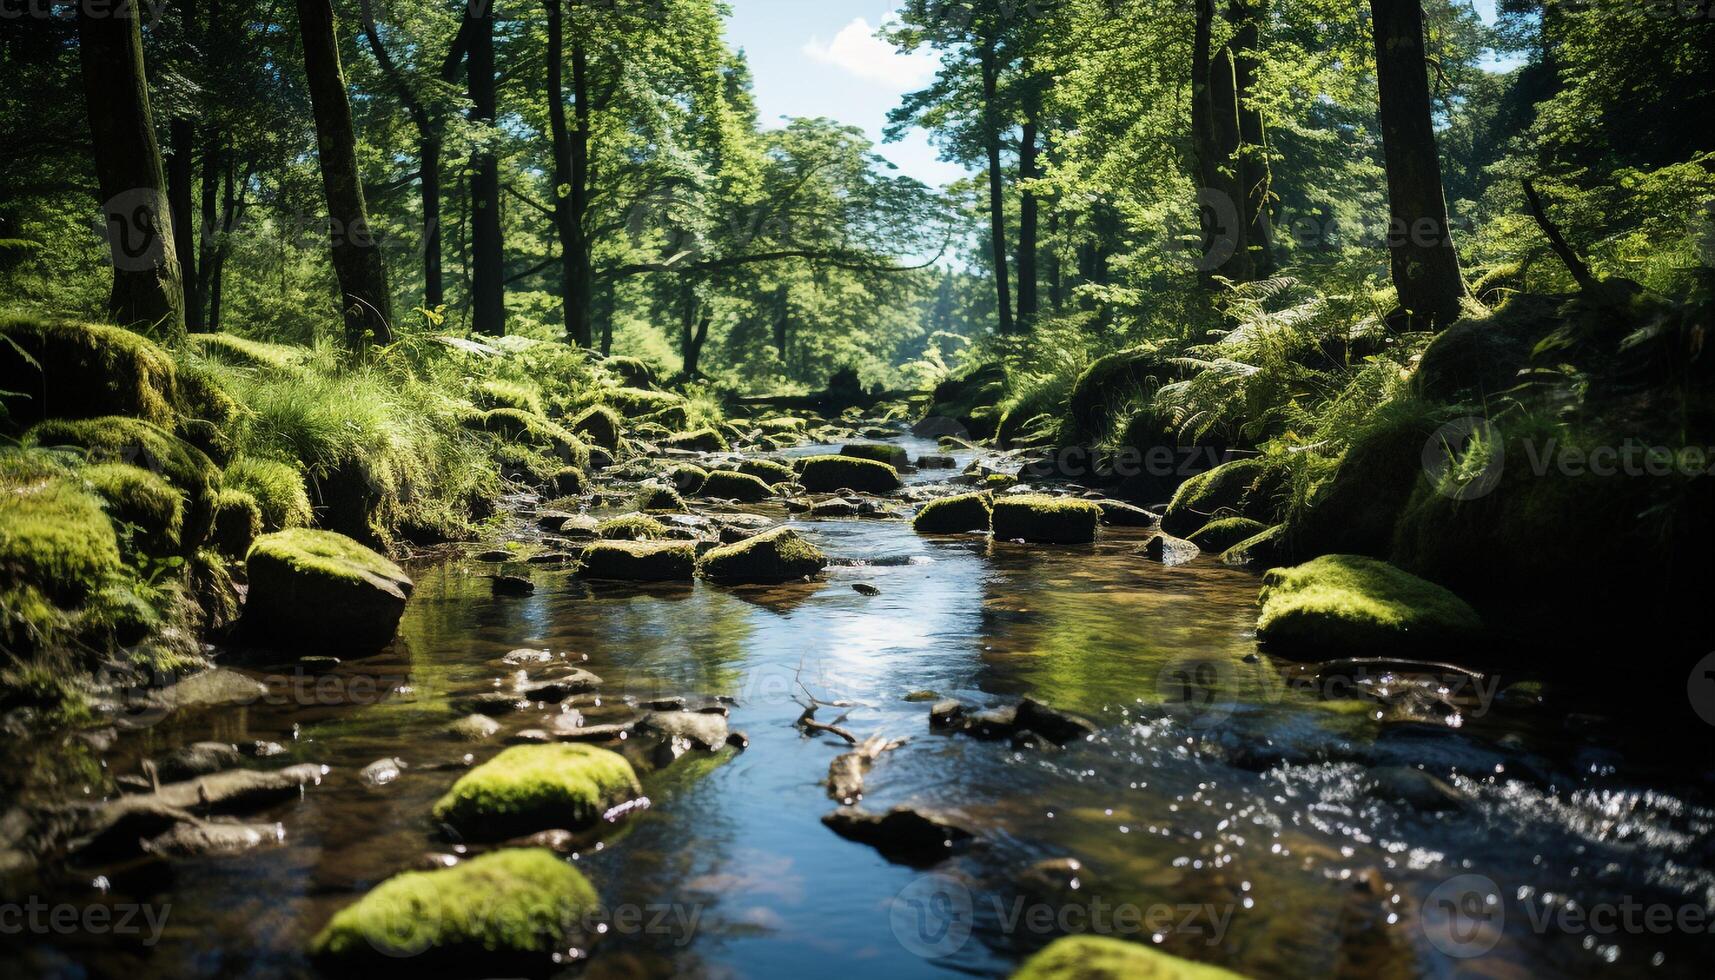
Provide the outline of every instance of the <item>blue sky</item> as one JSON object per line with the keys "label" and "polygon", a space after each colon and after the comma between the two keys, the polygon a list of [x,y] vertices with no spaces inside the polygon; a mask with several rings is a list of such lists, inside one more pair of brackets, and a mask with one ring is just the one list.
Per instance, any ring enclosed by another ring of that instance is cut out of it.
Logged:
{"label": "blue sky", "polygon": [[[731,0],[733,11],[726,32],[730,43],[747,51],[755,76],[757,101],[764,125],[778,125],[781,116],[826,116],[861,128],[879,144],[887,114],[906,92],[920,88],[932,77],[937,61],[930,54],[901,55],[872,35],[897,8],[897,0]],[[936,187],[965,175],[962,167],[942,162],[922,131],[915,131],[908,139],[881,147],[883,154],[907,174]],[[1493,22],[1495,0],[1472,0],[1485,21]],[[1516,62],[1497,62],[1490,66],[1502,71],[1516,66]]]}

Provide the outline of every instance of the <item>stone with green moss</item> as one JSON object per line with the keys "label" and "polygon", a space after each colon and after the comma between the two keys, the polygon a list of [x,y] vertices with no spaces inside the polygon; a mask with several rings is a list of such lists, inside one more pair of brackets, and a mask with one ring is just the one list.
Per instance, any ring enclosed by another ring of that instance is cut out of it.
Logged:
{"label": "stone with green moss", "polygon": [[667,448],[711,453],[728,451],[730,447],[725,437],[718,431],[712,428],[702,428],[695,430],[676,434],[665,439],[662,444]]}
{"label": "stone with green moss", "polygon": [[1019,484],[1019,480],[1010,474],[996,473],[991,473],[982,477],[978,485],[984,489],[993,492],[1004,491]]}
{"label": "stone with green moss", "polygon": [[1376,559],[1350,555],[1327,555],[1300,566],[1274,569],[1265,574],[1257,636],[1272,650],[1291,657],[1320,660],[1443,650],[1471,642],[1481,634],[1483,626],[1478,614],[1463,600],[1446,589]]}
{"label": "stone with green moss", "polygon": [[820,573],[826,567],[826,558],[818,548],[791,528],[780,527],[711,550],[704,555],[698,566],[702,575],[712,580],[730,583],[778,583],[802,578]]}
{"label": "stone with green moss", "polygon": [[1014,974],[1012,980],[1243,980],[1242,976],[1218,967],[1182,959],[1145,945],[1104,936],[1076,935],[1060,938],[1032,957]]}
{"label": "stone with green moss", "polygon": [[821,455],[798,460],[799,481],[806,490],[815,493],[845,490],[870,493],[887,493],[898,489],[902,485],[897,470],[888,464],[871,460],[838,455]]}
{"label": "stone with green moss", "polygon": [[470,840],[503,840],[551,829],[578,830],[596,823],[608,809],[642,795],[640,785],[630,763],[618,753],[578,743],[513,746],[462,776],[433,806],[433,817]]}
{"label": "stone with green moss", "polygon": [[1187,538],[1213,520],[1234,516],[1247,517],[1264,523],[1273,520],[1277,508],[1275,497],[1284,490],[1284,472],[1266,457],[1248,457],[1227,462],[1186,480],[1175,493],[1171,502],[1162,515],[1161,528],[1167,533]]}
{"label": "stone with green moss", "polygon": [[589,448],[579,437],[557,423],[535,414],[517,409],[502,408],[488,412],[483,418],[484,428],[510,441],[524,443],[539,449],[551,451],[564,463],[587,470],[589,463]]}
{"label": "stone with green moss", "polygon": [[605,540],[640,541],[658,540],[667,536],[668,528],[661,522],[652,517],[642,514],[632,513],[609,519],[599,524],[596,530],[597,536]]}
{"label": "stone with green moss", "polygon": [[694,577],[696,554],[693,543],[678,541],[638,541],[606,540],[587,545],[582,554],[582,574],[587,578],[650,582],[689,581]]}
{"label": "stone with green moss", "polygon": [[176,420],[180,396],[174,362],[165,350],[139,334],[115,326],[20,316],[3,316],[0,325],[0,391],[28,396],[7,399],[7,410],[13,424],[26,425],[45,419],[127,416],[170,428]]}
{"label": "stone with green moss", "polygon": [[736,500],[743,502],[757,502],[766,499],[774,494],[774,490],[760,478],[751,474],[722,470],[709,471],[696,495],[703,497]]}
{"label": "stone with green moss", "polygon": [[547,482],[548,488],[558,497],[574,497],[583,493],[587,482],[584,471],[574,466],[566,466],[556,469]]}
{"label": "stone with green moss", "polygon": [[1205,552],[1220,553],[1237,544],[1268,530],[1268,526],[1259,521],[1243,517],[1222,517],[1208,523],[1187,538]]}
{"label": "stone with green moss", "polygon": [[307,526],[313,521],[314,514],[303,476],[295,466],[279,461],[240,455],[231,461],[222,473],[222,487],[248,492],[256,501],[261,511],[264,532]]}
{"label": "stone with green moss", "polygon": [[987,492],[977,492],[951,496],[926,503],[917,513],[913,521],[913,530],[923,534],[951,534],[991,530],[993,499]]}
{"label": "stone with green moss", "polygon": [[1001,540],[1022,540],[1034,543],[1066,544],[1087,543],[1095,540],[1101,512],[1097,505],[1087,500],[1030,494],[1004,496],[994,500],[992,515],[992,526],[995,537]]}
{"label": "stone with green moss", "polygon": [[234,558],[245,557],[255,540],[262,532],[263,522],[261,510],[256,499],[245,490],[223,488],[217,495],[210,544],[222,555]]}
{"label": "stone with green moss", "polygon": [[1387,559],[1393,550],[1395,530],[1416,490],[1431,490],[1424,468],[1425,452],[1448,410],[1410,398],[1395,400],[1369,414],[1331,476],[1318,485],[1303,507],[1293,512],[1288,525],[1288,540],[1299,559],[1328,554],[1358,554]]}
{"label": "stone with green moss", "polygon": [[102,463],[83,468],[76,473],[87,487],[104,501],[109,516],[117,525],[134,527],[135,544],[150,554],[172,554],[178,549],[183,517],[184,495],[156,472],[125,463]]}
{"label": "stone with green moss", "polygon": [[1275,525],[1231,546],[1220,555],[1223,564],[1261,571],[1290,563],[1287,556],[1288,550],[1285,545],[1285,525]]}
{"label": "stone with green moss", "polygon": [[587,408],[571,420],[568,427],[574,432],[584,437],[593,444],[611,451],[617,450],[621,441],[624,423],[620,414],[610,407],[603,405],[595,405]]}
{"label": "stone with green moss", "polygon": [[329,531],[299,528],[262,535],[251,548],[246,559],[250,589],[242,621],[247,635],[257,642],[273,645],[303,644],[307,654],[324,648],[359,651],[379,648],[391,640],[414,585],[393,562],[345,536]]}
{"label": "stone with green moss", "polygon": [[494,447],[492,455],[501,474],[507,479],[521,482],[533,487],[548,487],[553,484],[561,471],[568,468],[578,470],[578,480],[582,479],[582,471],[575,467],[567,467],[553,454],[525,445],[513,443],[503,443]]}
{"label": "stone with green moss", "polygon": [[540,975],[557,969],[557,956],[571,944],[588,941],[580,932],[600,901],[595,889],[576,868],[547,848],[503,849],[443,869],[405,872],[383,881],[355,903],[337,912],[311,943],[311,955],[321,968],[343,975],[396,972],[402,963],[430,975]]}
{"label": "stone with green moss", "polygon": [[70,447],[82,449],[92,462],[123,462],[153,470],[185,494],[185,506],[180,538],[181,548],[188,552],[203,544],[212,523],[215,493],[221,474],[206,454],[169,432],[140,418],[105,417],[73,420],[50,420],[37,425],[26,434],[27,444],[43,447]]}
{"label": "stone with green moss", "polygon": [[540,390],[533,384],[503,379],[490,379],[479,383],[473,393],[474,401],[481,407],[488,410],[503,408],[515,409],[539,416],[545,413]]}
{"label": "stone with green moss", "polygon": [[897,470],[902,470],[908,467],[910,462],[909,455],[903,447],[897,445],[884,443],[855,443],[843,446],[839,455],[854,458],[871,460],[892,466]]}
{"label": "stone with green moss", "polygon": [[776,484],[793,482],[796,473],[790,466],[773,460],[758,458],[752,458],[741,461],[737,468],[738,472],[754,476],[771,486]]}
{"label": "stone with green moss", "polygon": [[679,493],[671,487],[661,486],[651,486],[644,489],[637,499],[636,504],[638,510],[650,513],[682,514],[688,512],[688,508]]}
{"label": "stone with green moss", "polygon": [[762,420],[756,423],[756,427],[764,433],[779,434],[803,434],[807,428],[807,421],[803,418],[791,416],[780,416],[774,418]]}
{"label": "stone with green moss", "polygon": [[82,601],[120,571],[121,561],[117,538],[100,499],[72,478],[57,477],[27,482],[0,481],[0,587],[13,585],[33,588],[49,601],[67,605]]}

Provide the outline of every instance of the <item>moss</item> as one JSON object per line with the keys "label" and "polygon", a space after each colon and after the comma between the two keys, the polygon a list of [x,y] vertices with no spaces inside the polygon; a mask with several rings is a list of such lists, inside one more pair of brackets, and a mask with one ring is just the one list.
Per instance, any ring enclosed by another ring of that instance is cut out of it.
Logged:
{"label": "moss", "polygon": [[1161,528],[1168,533],[1187,538],[1212,520],[1228,516],[1246,517],[1265,523],[1275,520],[1276,496],[1285,492],[1285,473],[1270,460],[1260,456],[1232,460],[1192,477],[1181,484],[1162,516]]}
{"label": "moss", "polygon": [[574,497],[582,494],[585,490],[586,482],[584,471],[576,467],[567,466],[556,469],[547,481],[548,488],[556,495],[562,497]]}
{"label": "moss", "polygon": [[1002,497],[994,501],[992,516],[993,531],[996,538],[1002,540],[1022,539],[1029,542],[1064,544],[1087,543],[1095,540],[1101,512],[1097,505],[1086,500],[1025,494]]}
{"label": "moss", "polygon": [[1384,562],[1362,556],[1328,555],[1297,567],[1273,569],[1265,577],[1257,635],[1269,648],[1289,655],[1320,659],[1426,651],[1469,641],[1480,633],[1483,625],[1476,612],[1463,600],[1443,588]]}
{"label": "moss", "polygon": [[35,590],[48,601],[67,605],[81,602],[120,570],[121,560],[117,537],[99,499],[72,479],[54,478],[35,482],[0,486],[0,580],[10,587],[22,586]]}
{"label": "moss", "polygon": [[873,493],[884,493],[899,489],[901,483],[897,470],[889,465],[871,460],[835,455],[825,455],[804,458],[798,464],[800,482],[809,492],[830,492],[845,490]]}
{"label": "moss", "polygon": [[668,529],[663,523],[647,515],[634,513],[612,518],[601,523],[597,529],[598,536],[605,540],[616,540],[637,541],[656,540],[666,537]]}
{"label": "moss", "polygon": [[1241,517],[1227,517],[1211,521],[1187,538],[1205,552],[1220,553],[1267,530],[1268,526],[1259,521]]}
{"label": "moss", "polygon": [[1103,936],[1076,935],[1060,938],[1028,960],[1013,976],[1013,980],[1243,980],[1239,975],[1217,967],[1185,960],[1144,945]]}
{"label": "moss", "polygon": [[667,480],[682,494],[695,494],[700,491],[709,474],[704,468],[688,463],[681,463],[668,470],[665,475]]}
{"label": "moss", "polygon": [[696,492],[697,496],[752,502],[764,500],[773,495],[774,491],[761,479],[749,474],[720,470],[707,472],[703,483]]}
{"label": "moss", "polygon": [[626,387],[641,389],[647,388],[655,383],[655,370],[645,361],[636,357],[614,355],[608,357],[601,362],[601,366],[618,377]]}
{"label": "moss", "polygon": [[355,903],[339,911],[311,942],[311,955],[325,968],[346,973],[390,972],[402,962],[432,974],[532,975],[553,971],[556,956],[598,907],[597,891],[578,870],[545,848],[503,850],[476,857],[446,869],[404,872],[386,880]]}
{"label": "moss", "polygon": [[804,418],[789,416],[782,416],[759,421],[755,426],[762,432],[772,434],[792,434],[801,435],[806,432],[808,424]]}
{"label": "moss", "polygon": [[189,334],[188,341],[199,353],[213,360],[236,367],[289,373],[303,366],[309,359],[310,353],[306,348],[250,340],[227,333]]}
{"label": "moss", "polygon": [[630,581],[690,581],[694,576],[696,560],[695,548],[691,543],[674,541],[635,542],[627,541],[600,541],[586,547],[582,555],[582,574],[591,578]]}
{"label": "moss", "polygon": [[674,394],[629,387],[615,388],[603,388],[594,393],[593,401],[610,406],[618,411],[623,417],[633,419],[645,416],[655,415],[677,409],[682,413],[685,409],[684,398]]}
{"label": "moss", "polygon": [[413,586],[411,580],[392,562],[348,537],[333,532],[299,528],[272,533],[258,538],[246,557],[250,590],[244,616],[246,630],[253,639],[267,643],[301,641],[349,649],[373,649],[391,641]]}
{"label": "moss", "polygon": [[988,531],[991,526],[993,502],[990,494],[979,492],[952,496],[929,502],[919,510],[913,521],[913,530],[923,534],[952,534],[976,531]]}
{"label": "moss", "polygon": [[1227,548],[1221,555],[1222,564],[1259,570],[1264,570],[1290,563],[1285,542],[1285,525],[1275,525]]}
{"label": "moss", "polygon": [[261,510],[256,498],[245,490],[223,488],[216,496],[214,522],[210,542],[220,554],[235,558],[245,556],[256,538],[262,533],[263,521]]}
{"label": "moss", "polygon": [[1424,451],[1439,425],[1444,410],[1424,402],[1407,399],[1389,403],[1371,414],[1330,477],[1313,489],[1305,506],[1289,516],[1287,537],[1294,554],[1306,559],[1324,554],[1360,554],[1378,558],[1390,556],[1395,526],[1416,488],[1429,486],[1424,469]]}
{"label": "moss", "polygon": [[293,464],[241,455],[228,464],[222,475],[222,486],[228,489],[245,491],[254,498],[261,512],[264,533],[307,526],[313,522],[314,514],[303,476]]}
{"label": "moss", "polygon": [[169,428],[175,423],[180,398],[176,366],[167,352],[143,336],[121,328],[106,325],[24,317],[0,317],[0,334],[11,343],[0,342],[0,391],[19,393],[29,397],[7,398],[6,411],[16,423],[25,425],[45,419],[129,416]]}
{"label": "moss", "polygon": [[677,434],[664,439],[663,445],[668,448],[711,453],[728,451],[730,447],[725,437],[714,428],[704,428]]}
{"label": "moss", "polygon": [[647,512],[679,514],[688,513],[688,508],[678,492],[670,487],[653,486],[645,489],[638,498],[635,505],[638,510]]}
{"label": "moss", "polygon": [[568,428],[586,438],[593,444],[615,452],[619,446],[624,426],[623,420],[619,413],[607,406],[597,405],[586,409],[570,421]]}
{"label": "moss", "polygon": [[776,484],[792,482],[795,478],[795,473],[791,467],[785,464],[771,460],[758,458],[744,459],[737,467],[738,472],[754,476],[771,486]]}
{"label": "moss", "polygon": [[501,840],[550,829],[580,829],[596,822],[607,809],[641,795],[641,788],[630,763],[617,753],[581,744],[513,746],[462,776],[433,806],[433,816],[470,840]]}
{"label": "moss", "polygon": [[220,473],[206,454],[159,427],[138,418],[104,417],[79,420],[51,420],[35,426],[26,439],[35,446],[65,446],[83,448],[92,462],[122,462],[142,466],[159,474],[185,494],[186,501],[180,537],[182,547],[187,551],[196,549],[205,539],[212,522],[215,490]]}
{"label": "moss", "polygon": [[534,487],[545,487],[550,485],[562,469],[566,468],[560,460],[551,454],[531,447],[512,443],[503,443],[493,449],[493,457],[502,475],[508,479],[522,482]]}
{"label": "moss", "polygon": [[484,428],[510,441],[526,443],[537,448],[552,450],[563,462],[587,469],[589,462],[588,446],[573,433],[554,422],[533,413],[511,408],[502,408],[488,412],[483,418]]}
{"label": "moss", "polygon": [[896,469],[905,469],[909,464],[909,456],[904,448],[896,445],[880,443],[858,443],[843,446],[839,455],[852,458],[871,460],[889,465]]}
{"label": "moss", "polygon": [[1019,481],[1016,477],[1001,473],[992,473],[984,476],[981,480],[979,485],[989,491],[1002,491],[1018,485]]}
{"label": "moss", "polygon": [[174,432],[223,465],[231,456],[232,444],[229,434],[243,411],[236,399],[227,391],[214,370],[205,363],[194,362],[179,367],[180,415]]}
{"label": "moss", "polygon": [[485,410],[508,408],[539,416],[544,415],[543,402],[540,390],[535,385],[502,379],[491,379],[478,383],[472,393],[474,402]]}
{"label": "moss", "polygon": [[1007,377],[1005,368],[998,363],[972,364],[941,381],[934,390],[924,418],[913,428],[919,435],[930,436],[956,435],[962,438],[985,438],[993,434],[999,415],[997,407],[1004,394]]}
{"label": "moss", "polygon": [[1437,335],[1423,351],[1412,379],[1413,391],[1431,401],[1450,403],[1466,399],[1480,404],[1519,384],[1518,374],[1529,367],[1538,342],[1567,322],[1561,314],[1562,298],[1523,294],[1488,316],[1462,318]]}
{"label": "moss", "polygon": [[184,496],[157,473],[125,463],[106,463],[86,467],[78,472],[78,477],[105,502],[108,514],[115,523],[135,527],[141,537],[135,542],[150,554],[171,554],[177,550],[183,518]]}
{"label": "moss", "polygon": [[779,527],[737,542],[710,550],[699,563],[699,570],[705,578],[734,583],[769,583],[789,581],[820,573],[826,565],[826,558],[818,548],[789,527]]}

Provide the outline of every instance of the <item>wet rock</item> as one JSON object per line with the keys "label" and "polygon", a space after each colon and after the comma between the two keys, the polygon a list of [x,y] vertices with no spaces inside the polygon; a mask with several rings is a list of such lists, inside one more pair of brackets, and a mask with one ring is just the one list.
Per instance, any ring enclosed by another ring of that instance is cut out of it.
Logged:
{"label": "wet rock", "polygon": [[284,844],[286,835],[283,824],[247,824],[191,820],[177,822],[166,832],[141,842],[140,849],[145,853],[170,858],[192,857],[239,853]]}
{"label": "wet rock", "polygon": [[1036,896],[1062,896],[1083,888],[1088,882],[1088,872],[1077,858],[1065,857],[1037,861],[1020,873],[1018,881],[1021,890]]}
{"label": "wet rock", "polygon": [[407,766],[403,760],[396,758],[382,758],[367,765],[359,772],[359,778],[365,783],[372,786],[384,786],[397,780]]}
{"label": "wet rock", "polygon": [[452,734],[462,739],[473,742],[487,740],[501,729],[500,724],[484,714],[472,713],[451,724],[447,730]]}
{"label": "wet rock", "polygon": [[730,583],[772,583],[788,581],[820,573],[827,563],[821,551],[791,528],[780,527],[753,536],[743,541],[713,549],[703,556],[697,567],[703,576],[713,580]]}
{"label": "wet rock", "polygon": [[870,460],[888,465],[898,470],[903,470],[910,466],[910,459],[905,449],[899,445],[875,443],[871,444],[862,443],[846,445],[841,449],[840,455],[853,458]]}
{"label": "wet rock", "polygon": [[1018,728],[1041,734],[1058,745],[1085,738],[1096,733],[1098,729],[1094,723],[1082,717],[1050,707],[1030,698],[1023,698],[1016,709],[1015,715]]}
{"label": "wet rock", "polygon": [[990,530],[992,517],[992,497],[986,493],[978,492],[952,496],[926,503],[919,510],[913,521],[913,531],[924,534],[950,534]]}
{"label": "wet rock", "polygon": [[845,490],[869,493],[887,493],[898,489],[901,485],[897,469],[886,463],[846,456],[826,455],[805,458],[799,462],[799,480],[805,489],[813,493],[834,492]]}
{"label": "wet rock", "polygon": [[903,700],[909,703],[936,702],[941,700],[941,696],[935,691],[926,689],[911,692],[904,696]]}
{"label": "wet rock", "polygon": [[644,542],[602,541],[587,547],[583,555],[583,574],[588,578],[631,581],[691,581],[696,565],[695,547],[687,543],[667,541]]}
{"label": "wet rock", "polygon": [[441,852],[430,852],[422,855],[415,865],[415,870],[430,871],[454,867],[463,860],[459,855]]}
{"label": "wet rock", "polygon": [[550,650],[522,648],[511,651],[501,658],[502,663],[511,666],[532,666],[549,664],[554,661],[554,656]]}
{"label": "wet rock", "polygon": [[835,499],[813,504],[808,512],[809,516],[813,518],[847,518],[860,516],[860,509],[858,505],[842,499]]}
{"label": "wet rock", "polygon": [[539,528],[552,532],[559,532],[566,522],[573,519],[576,515],[570,512],[554,510],[544,510],[538,512],[536,520]]}
{"label": "wet rock", "polygon": [[936,454],[918,456],[915,465],[920,469],[952,469],[957,467],[956,459],[952,456]]}
{"label": "wet rock", "polygon": [[526,560],[528,564],[541,567],[568,567],[576,564],[579,560],[578,556],[572,553],[557,551],[550,551],[533,555]]}
{"label": "wet rock", "polygon": [[256,679],[236,671],[223,668],[215,668],[189,676],[153,694],[146,699],[148,706],[166,710],[200,710],[256,703],[268,694],[267,687]]}
{"label": "wet rock", "polygon": [[978,738],[989,739],[1002,739],[1011,737],[1018,729],[1016,706],[1002,706],[968,714],[965,720],[964,732]]}
{"label": "wet rock", "polygon": [[568,709],[551,715],[546,721],[545,727],[548,734],[556,738],[564,735],[577,733],[584,725],[585,718],[580,711]]}
{"label": "wet rock", "polygon": [[535,586],[529,579],[517,576],[497,575],[491,577],[493,594],[498,597],[523,597],[533,595],[535,591]]}
{"label": "wet rock", "polygon": [[541,729],[524,729],[510,735],[504,740],[507,745],[546,744],[556,740],[546,731]]}
{"label": "wet rock", "polygon": [[583,828],[596,822],[609,808],[642,794],[631,764],[618,754],[586,745],[559,743],[513,746],[462,776],[433,807],[433,817],[469,840],[497,841],[554,828]]}
{"label": "wet rock", "polygon": [[650,712],[634,726],[636,733],[666,739],[685,739],[692,747],[707,751],[713,751],[725,746],[728,734],[728,719],[722,714],[687,711]]}
{"label": "wet rock", "polygon": [[605,742],[621,740],[631,733],[634,723],[587,725],[557,732],[557,736],[561,741],[584,742]]}
{"label": "wet rock", "polygon": [[841,837],[871,846],[890,860],[920,866],[933,864],[948,856],[956,843],[969,839],[974,835],[962,826],[944,817],[900,805],[882,814],[870,813],[856,807],[842,807],[824,816],[822,822]]}
{"label": "wet rock", "polygon": [[1051,751],[1060,747],[1057,743],[1035,732],[1026,730],[1018,730],[1013,732],[1010,739],[1013,749],[1021,751]]}
{"label": "wet rock", "polygon": [[522,694],[495,691],[476,694],[457,699],[453,703],[455,709],[468,714],[495,716],[504,716],[523,709],[527,705]]}
{"label": "wet rock", "polygon": [[475,562],[493,564],[513,562],[516,558],[516,554],[512,551],[501,549],[482,551],[470,559]]}
{"label": "wet rock", "polygon": [[760,478],[751,474],[725,470],[710,471],[696,494],[700,497],[730,500],[749,503],[763,501],[774,495],[774,490]]}
{"label": "wet rock", "polygon": [[243,615],[243,630],[254,640],[271,644],[298,643],[314,649],[373,650],[391,641],[414,585],[398,566],[347,537],[332,532],[298,528],[258,537],[245,560],[250,587]]}
{"label": "wet rock", "polygon": [[1273,570],[1265,574],[1257,636],[1271,651],[1318,660],[1365,656],[1384,651],[1392,655],[1466,648],[1480,636],[1484,624],[1470,605],[1449,591],[1379,560],[1349,555],[1329,555],[1300,566]]}
{"label": "wet rock", "polygon": [[198,742],[174,750],[155,761],[155,775],[161,780],[171,782],[214,773],[237,765],[244,757],[235,744],[216,742]]}
{"label": "wet rock", "polygon": [[1197,545],[1189,541],[1163,533],[1158,533],[1147,542],[1139,552],[1146,557],[1171,567],[1184,564],[1196,558],[1201,552]]}
{"label": "wet rock", "polygon": [[784,483],[789,484],[795,480],[795,473],[790,466],[773,460],[752,458],[741,461],[736,468],[738,472],[756,477],[771,486]]}
{"label": "wet rock", "polygon": [[565,829],[550,829],[504,842],[501,846],[505,848],[525,848],[536,847],[549,849],[558,854],[571,854],[577,851],[582,841],[579,836]]}
{"label": "wet rock", "polygon": [[965,722],[965,714],[963,705],[956,700],[946,699],[933,704],[930,711],[930,724],[932,729],[948,730],[953,729],[961,729]]}
{"label": "wet rock", "polygon": [[992,524],[995,537],[1000,540],[1022,540],[1034,543],[1067,544],[1089,543],[1095,540],[1101,512],[1099,507],[1087,501],[1034,494],[1021,494],[997,498],[993,504]]}
{"label": "wet rock", "polygon": [[1222,564],[1262,571],[1289,563],[1285,525],[1275,525],[1233,545],[1221,554]]}
{"label": "wet rock", "polygon": [[598,536],[598,531],[600,524],[594,517],[586,514],[579,514],[570,517],[560,523],[556,531],[559,535],[572,540],[591,540]]}
{"label": "wet rock", "polygon": [[532,702],[558,702],[578,694],[587,693],[600,687],[603,682],[599,676],[580,668],[571,668],[564,673],[550,679],[528,682],[518,687],[519,694]]}
{"label": "wet rock", "polygon": [[[328,768],[317,764],[300,764],[277,770],[230,770],[191,780],[164,785],[151,796],[165,805],[200,812],[218,812],[241,813],[298,797],[306,786],[319,784]],[[123,800],[138,800],[142,797],[128,797]]]}
{"label": "wet rock", "polygon": [[1154,527],[1160,523],[1159,515],[1140,507],[1119,501],[1103,498],[1093,501],[1100,510],[1102,523],[1111,526],[1138,527]]}
{"label": "wet rock", "polygon": [[1374,768],[1368,775],[1368,787],[1370,792],[1379,798],[1406,805],[1423,812],[1443,812],[1462,808],[1466,802],[1465,797],[1455,788],[1446,782],[1420,770],[1404,766]]}
{"label": "wet rock", "polygon": [[881,590],[875,586],[865,583],[854,583],[852,586],[853,591],[861,595],[872,597],[877,596],[881,594]]}

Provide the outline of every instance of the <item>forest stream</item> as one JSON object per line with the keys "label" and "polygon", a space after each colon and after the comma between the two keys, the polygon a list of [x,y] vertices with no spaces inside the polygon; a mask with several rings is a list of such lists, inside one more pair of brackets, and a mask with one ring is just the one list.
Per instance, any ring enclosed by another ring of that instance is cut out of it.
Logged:
{"label": "forest stream", "polygon": [[[914,533],[898,500],[881,497],[877,516],[810,520],[770,503],[696,508],[704,514],[747,512],[787,521],[829,556],[825,576],[778,586],[608,585],[521,561],[505,568],[534,582],[530,596],[496,596],[496,567],[462,545],[421,554],[405,565],[417,585],[395,642],[377,656],[315,665],[220,650],[221,667],[264,681],[270,695],[206,709],[130,709],[107,734],[7,741],[7,772],[30,800],[115,794],[115,779],[178,747],[211,740],[243,746],[265,768],[310,762],[326,768],[319,784],[245,819],[277,824],[273,839],[243,853],[44,870],[43,903],[144,903],[163,912],[158,937],[66,935],[0,945],[10,976],[297,976],[315,973],[303,950],[330,916],[394,873],[466,852],[429,818],[431,805],[472,762],[571,711],[596,726],[675,697],[725,719],[744,739],[717,751],[671,751],[640,768],[646,797],[569,846],[612,917],[590,949],[567,949],[564,968],[591,976],[1002,975],[1064,931],[1099,930],[1257,976],[1453,976],[1710,975],[1708,933],[1568,929],[1566,913],[1629,902],[1699,908],[1715,885],[1705,844],[1714,814],[1651,740],[1482,676],[1465,683],[1380,666],[1334,681],[1257,654],[1255,574],[1203,557],[1173,568],[1138,556],[1148,530],[1106,527],[1095,545],[1051,546]],[[874,759],[861,804],[875,813],[902,804],[941,815],[972,832],[940,860],[895,862],[826,828],[829,763],[851,748],[837,733],[801,726],[808,705],[815,720],[856,736],[907,740]],[[929,701],[955,698],[973,712],[1026,697],[1093,721],[1097,734],[1058,746],[931,731]],[[495,714],[501,730],[476,743],[448,734],[470,702],[572,663],[602,678],[596,693]],[[522,557],[543,542],[528,500],[516,501],[509,532]],[[909,472],[905,494],[960,469]],[[1500,911],[1461,909],[1457,902],[1492,891]],[[940,451],[932,441],[899,437],[910,458]]]}

